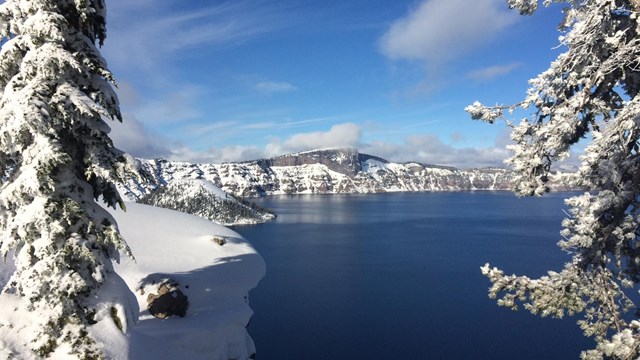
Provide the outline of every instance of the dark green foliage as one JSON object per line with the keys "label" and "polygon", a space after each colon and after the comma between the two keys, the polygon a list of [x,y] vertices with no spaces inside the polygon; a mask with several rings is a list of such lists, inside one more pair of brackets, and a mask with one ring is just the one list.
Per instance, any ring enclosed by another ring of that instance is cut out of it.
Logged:
{"label": "dark green foliage", "polygon": [[198,182],[192,181],[181,181],[172,183],[168,186],[158,188],[138,200],[139,203],[175,210],[199,216],[219,223],[228,225],[242,223],[259,223],[274,219],[276,216],[273,212],[247,200],[229,195],[225,198],[221,198],[212,193]]}

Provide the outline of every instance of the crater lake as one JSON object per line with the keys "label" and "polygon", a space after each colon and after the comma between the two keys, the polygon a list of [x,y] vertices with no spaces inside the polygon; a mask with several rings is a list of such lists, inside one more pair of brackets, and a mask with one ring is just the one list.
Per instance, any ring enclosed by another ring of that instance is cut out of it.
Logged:
{"label": "crater lake", "polygon": [[250,295],[250,304],[255,313],[249,327],[260,360],[401,359],[578,359],[581,351],[595,346],[593,341],[584,337],[576,324],[576,318],[554,319],[535,316],[522,308],[518,312],[500,307],[486,295],[490,282],[480,273],[480,267],[488,262],[510,273],[535,277],[545,275],[547,270],[559,270],[571,258],[557,247],[568,193],[552,193],[540,198],[519,198],[509,192],[427,192],[354,195],[305,195],[258,198],[256,203],[275,210],[279,216],[275,222],[233,228],[252,242],[267,262],[267,274]]}

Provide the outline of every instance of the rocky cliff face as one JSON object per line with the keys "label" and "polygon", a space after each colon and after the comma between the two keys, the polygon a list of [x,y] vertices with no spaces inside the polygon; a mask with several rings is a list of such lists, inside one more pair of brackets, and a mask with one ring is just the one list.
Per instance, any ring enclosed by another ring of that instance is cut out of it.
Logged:
{"label": "rocky cliff face", "polygon": [[269,159],[258,160],[257,163],[265,167],[289,167],[318,164],[326,166],[329,170],[349,176],[354,176],[363,169],[361,165],[364,157],[369,155],[360,154],[354,149],[342,149],[340,150],[321,150],[285,155]]}
{"label": "rocky cliff face", "polygon": [[134,200],[159,186],[164,186],[172,180],[190,178],[208,180],[226,192],[242,197],[250,197],[283,194],[373,193],[380,192],[427,191],[509,190],[514,175],[509,171],[502,169],[477,169],[461,170],[453,168],[412,163],[393,163],[377,157],[359,153],[353,149],[338,149],[336,150],[321,150],[287,155],[274,158],[240,163],[208,164],[196,164],[163,160],[139,160],[139,169],[147,180],[144,184],[133,181],[120,186],[121,193]]}

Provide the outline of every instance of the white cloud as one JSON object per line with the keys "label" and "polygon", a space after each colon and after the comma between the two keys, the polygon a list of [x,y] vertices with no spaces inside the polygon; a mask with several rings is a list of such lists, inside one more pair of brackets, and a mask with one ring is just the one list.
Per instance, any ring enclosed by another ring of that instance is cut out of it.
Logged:
{"label": "white cloud", "polygon": [[252,160],[308,150],[345,147],[358,148],[361,152],[398,162],[416,161],[422,163],[451,166],[462,168],[487,167],[504,167],[503,161],[510,155],[504,146],[509,142],[507,133],[501,133],[496,139],[494,146],[474,148],[474,147],[459,148],[443,142],[437,135],[427,134],[409,136],[400,143],[393,143],[377,141],[366,144],[362,142],[363,129],[358,125],[351,123],[336,124],[326,131],[309,132],[295,134],[283,140],[273,139],[264,146],[248,145],[239,145],[209,148],[204,150],[195,150],[188,146],[157,137],[138,122],[129,120],[123,125],[114,126],[112,137],[118,147],[137,157],[150,158],[162,157],[177,161],[186,161],[204,163],[234,162]]}
{"label": "white cloud", "polygon": [[397,60],[403,59],[424,61],[431,65],[439,65],[449,61],[477,46],[488,41],[515,21],[517,15],[508,12],[503,0],[423,0],[418,6],[411,10],[407,16],[393,22],[380,41],[380,46],[383,53],[391,59]]}
{"label": "white cloud", "polygon": [[360,143],[362,131],[358,125],[351,123],[345,123],[332,126],[329,131],[323,132],[322,131],[296,134],[281,142],[276,140],[267,145],[266,149],[269,156],[315,149],[349,147],[357,147]]}
{"label": "white cloud", "polygon": [[267,94],[294,91],[298,88],[292,84],[288,82],[259,82],[254,86],[256,90]]}
{"label": "white cloud", "polygon": [[135,119],[132,115],[125,113],[123,116],[125,120],[121,123],[116,121],[109,124],[111,128],[110,138],[112,139],[115,147],[134,156],[142,158],[164,158],[170,155],[171,151],[167,144],[167,140],[158,135],[153,133],[140,122]]}
{"label": "white cloud", "polygon": [[498,146],[493,146],[481,148],[475,148],[471,147],[463,148],[458,148],[442,142],[440,138],[432,134],[409,136],[403,143],[399,144],[386,143],[377,141],[370,144],[365,144],[360,147],[360,151],[384,158],[391,161],[401,162],[414,161],[429,164],[452,166],[459,168],[500,167],[504,167],[504,159],[508,157],[509,153],[504,147]]}
{"label": "white cloud", "polygon": [[490,80],[494,78],[509,74],[514,70],[522,66],[522,63],[512,63],[504,65],[498,65],[475,70],[467,74],[467,78],[474,80],[482,81],[486,80]]}
{"label": "white cloud", "polygon": [[171,150],[171,154],[167,157],[169,160],[182,161],[186,161],[196,163],[215,163],[234,162],[250,160],[254,160],[266,157],[263,149],[261,149],[255,146],[246,146],[236,145],[217,148],[210,148],[204,151],[195,151],[186,146],[178,146]]}

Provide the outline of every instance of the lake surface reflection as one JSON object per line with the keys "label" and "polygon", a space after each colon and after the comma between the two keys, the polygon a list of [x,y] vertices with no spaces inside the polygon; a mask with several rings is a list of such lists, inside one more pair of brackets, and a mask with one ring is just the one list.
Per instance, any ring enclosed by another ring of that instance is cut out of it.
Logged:
{"label": "lake surface reflection", "polygon": [[398,359],[578,359],[580,350],[592,347],[593,343],[583,337],[574,319],[541,319],[523,311],[514,312],[498,306],[486,296],[490,283],[481,275],[479,267],[488,262],[510,273],[541,276],[549,269],[559,270],[568,258],[557,246],[566,194],[554,194],[541,198],[518,198],[507,192],[449,192],[445,193],[410,193],[363,195],[307,195],[258,199],[261,205],[275,209],[279,216],[277,222],[234,229],[253,243],[267,263],[267,275],[251,294],[251,307],[256,311],[248,330],[256,343],[259,360]]}

